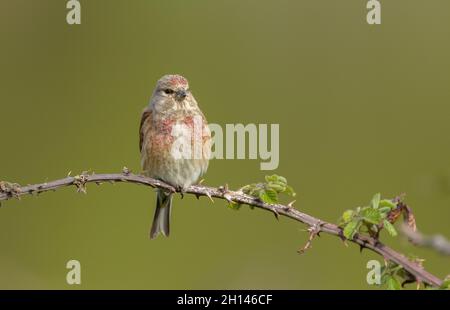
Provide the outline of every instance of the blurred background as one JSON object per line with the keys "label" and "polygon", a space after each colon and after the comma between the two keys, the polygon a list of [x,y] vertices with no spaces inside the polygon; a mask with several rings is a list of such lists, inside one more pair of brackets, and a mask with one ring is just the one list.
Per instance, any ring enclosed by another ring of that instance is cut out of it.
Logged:
{"label": "blurred background", "polygon": [[[276,171],[259,171],[260,160],[213,160],[204,182],[215,187],[227,183],[232,188],[263,180],[265,174],[276,173],[285,176],[297,192],[296,208],[327,221],[336,222],[344,210],[367,204],[374,193],[381,192],[385,198],[407,193],[406,200],[415,212],[419,229],[426,234],[441,233],[450,237],[450,119],[450,1],[441,0],[410,0],[382,1],[382,25],[374,26],[366,24],[366,1],[271,0],[189,1],[178,0],[82,1],[81,25],[66,24],[66,0],[0,0],[0,128],[1,134],[0,179],[25,184],[43,182],[88,170],[99,173],[120,172],[124,165],[136,172],[141,168],[137,137],[141,112],[149,100],[157,79],[170,72],[186,76],[199,103],[210,123],[280,123],[280,165]],[[171,236],[150,241],[148,235],[156,198],[151,188],[126,184],[88,186],[88,195],[78,194],[74,188],[5,202],[0,210],[0,289],[225,289],[258,288],[287,289],[373,289],[366,282],[366,261],[382,258],[352,245],[347,249],[336,237],[323,235],[304,256],[295,252],[308,240],[303,225],[282,217],[278,223],[270,213],[245,207],[238,211],[228,209],[224,201],[175,197]],[[414,248],[404,240],[383,234],[381,239],[404,254],[413,253],[426,259],[425,268],[443,279],[450,271],[449,259],[427,250]],[[72,259],[80,260],[82,286],[69,286],[66,282],[66,262]]]}

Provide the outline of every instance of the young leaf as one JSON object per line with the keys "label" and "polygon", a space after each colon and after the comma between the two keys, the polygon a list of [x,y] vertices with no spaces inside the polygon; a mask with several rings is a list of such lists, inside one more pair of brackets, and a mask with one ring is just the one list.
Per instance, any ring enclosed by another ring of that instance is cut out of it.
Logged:
{"label": "young leaf", "polygon": [[448,280],[444,280],[442,284],[439,288],[443,290],[447,290],[450,289],[450,279]]}
{"label": "young leaf", "polygon": [[286,185],[285,194],[289,195],[293,197],[297,196],[296,195],[296,194],[292,187],[288,185]]}
{"label": "young leaf", "polygon": [[277,203],[278,199],[278,197],[277,192],[271,189],[265,189],[267,190],[262,190],[259,195],[259,197],[262,201],[266,203],[271,204]]}
{"label": "young leaf", "polygon": [[275,182],[277,180],[277,176],[275,175],[270,175],[272,176],[267,175],[265,176],[265,180],[267,183],[271,182]]}
{"label": "young leaf", "polygon": [[388,232],[390,235],[394,237],[397,236],[397,232],[395,228],[388,220],[384,220],[383,223],[384,227]]}
{"label": "young leaf", "polygon": [[277,203],[278,201],[278,195],[276,191],[271,189],[266,189],[265,191],[268,196],[269,196],[271,201],[273,202],[271,203]]}
{"label": "young leaf", "polygon": [[242,188],[243,193],[253,196],[254,196],[255,192],[256,188],[257,190],[257,185],[255,184],[251,184],[247,185],[243,187]]}
{"label": "young leaf", "polygon": [[296,195],[292,187],[288,186],[286,178],[273,174],[275,175],[265,175],[265,183],[256,183],[243,186],[241,189],[243,193],[260,199],[264,202],[269,203],[278,203],[278,193],[284,193],[291,196],[295,196]]}
{"label": "young leaf", "polygon": [[275,174],[274,175],[268,176],[266,174],[265,179],[267,183],[272,182],[277,183],[281,183],[285,185],[287,184],[287,182],[286,178],[282,177],[283,176],[279,176]]}
{"label": "young leaf", "polygon": [[274,190],[279,193],[284,192],[286,190],[286,186],[284,186],[279,183],[270,182],[267,184],[267,188],[268,187]]}
{"label": "young leaf", "polygon": [[239,210],[241,206],[241,204],[233,202],[229,202],[231,203],[228,203],[228,207],[231,209],[235,210]]}
{"label": "young leaf", "polygon": [[386,280],[387,289],[390,290],[401,290],[401,285],[399,281],[393,276],[388,276]]}
{"label": "young leaf", "polygon": [[375,194],[371,201],[371,207],[374,209],[378,209],[379,203],[380,203],[381,195],[382,194],[379,193]]}
{"label": "young leaf", "polygon": [[285,186],[287,183],[287,179],[282,176],[278,176],[277,174],[277,181],[284,184]]}
{"label": "young leaf", "polygon": [[380,200],[379,205],[380,208],[388,207],[389,209],[393,209],[397,207],[397,206],[392,200],[386,199],[382,199],[384,200]]}
{"label": "young leaf", "polygon": [[365,221],[370,223],[373,224],[378,224],[381,222],[382,218],[382,217],[379,211],[376,209],[368,208],[368,207],[364,209],[363,208],[362,213],[361,213]]}
{"label": "young leaf", "polygon": [[350,240],[353,239],[354,236],[358,229],[358,227],[360,223],[360,221],[356,219],[355,219],[346,224],[346,225],[344,228],[343,233],[346,238]]}
{"label": "young leaf", "polygon": [[349,209],[350,210],[346,210],[343,214],[342,216],[342,220],[345,224],[346,223],[350,222],[353,217],[354,213],[354,211]]}
{"label": "young leaf", "polygon": [[[381,207],[378,209],[379,212],[385,215],[390,211],[391,211],[391,208],[386,206],[382,206],[384,207]],[[381,206],[381,203],[380,205]]]}

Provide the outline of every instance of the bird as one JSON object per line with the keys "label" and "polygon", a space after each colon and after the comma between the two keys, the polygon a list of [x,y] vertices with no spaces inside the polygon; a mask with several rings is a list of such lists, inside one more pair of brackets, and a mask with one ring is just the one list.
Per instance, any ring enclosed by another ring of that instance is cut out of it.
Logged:
{"label": "bird", "polygon": [[[149,103],[144,109],[141,116],[139,139],[139,147],[141,155],[141,167],[144,175],[168,183],[182,193],[189,186],[197,183],[207,171],[211,152],[211,134],[206,119],[192,93],[187,79],[177,74],[167,74],[158,80]],[[160,233],[168,237],[170,233],[170,221],[173,196],[173,192],[161,189],[157,189],[156,207],[149,237],[154,240]]]}

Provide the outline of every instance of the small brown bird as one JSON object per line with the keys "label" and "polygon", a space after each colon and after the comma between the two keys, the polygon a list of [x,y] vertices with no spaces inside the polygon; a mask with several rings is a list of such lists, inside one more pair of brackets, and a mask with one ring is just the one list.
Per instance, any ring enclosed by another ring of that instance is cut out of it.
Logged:
{"label": "small brown bird", "polygon": [[[205,118],[189,88],[188,81],[180,75],[165,75],[158,81],[149,104],[143,111],[140,126],[140,141],[141,165],[144,175],[161,180],[172,185],[181,191],[191,185],[196,183],[207,170],[211,149],[211,134]],[[156,208],[152,226],[150,233],[150,238],[154,238],[161,232],[164,236],[169,236],[170,228],[169,224],[172,205],[172,194],[158,188]]]}

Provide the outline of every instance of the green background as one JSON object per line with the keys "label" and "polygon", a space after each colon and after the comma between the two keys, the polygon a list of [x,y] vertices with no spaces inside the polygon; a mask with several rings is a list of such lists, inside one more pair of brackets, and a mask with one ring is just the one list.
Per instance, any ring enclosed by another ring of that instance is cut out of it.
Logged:
{"label": "green background", "polygon": [[[170,72],[186,76],[201,107],[210,123],[280,123],[280,166],[275,172],[286,177],[298,193],[296,208],[334,223],[345,209],[366,204],[377,191],[389,198],[404,192],[416,215],[419,229],[429,234],[438,232],[450,236],[450,145],[449,136],[450,2],[446,0],[410,0],[382,1],[382,26],[367,25],[365,0],[256,1],[242,0],[218,1],[82,0],[82,25],[70,26],[66,23],[66,1],[0,0],[0,132],[0,179],[26,184],[51,180],[90,169],[98,173],[120,172],[123,166],[139,172],[138,130],[141,110],[148,102],[157,78]],[[0,288],[119,289],[206,289],[263,288],[286,289],[372,289],[366,282],[367,260],[380,257],[351,245],[347,249],[339,239],[324,234],[305,255],[295,253],[308,239],[303,226],[283,217],[278,223],[270,213],[245,207],[238,211],[230,210],[223,201],[191,198],[175,198],[171,236],[150,241],[148,235],[156,194],[147,187],[124,184],[88,185],[88,195],[78,194],[73,188],[5,202],[0,210]],[[261,179],[269,172],[259,171],[260,160],[212,160],[205,183],[216,186],[228,183],[232,189]],[[443,279],[450,271],[449,259],[427,250],[413,248],[404,240],[383,234],[382,239],[403,253],[414,253],[426,258],[425,268]],[[72,259],[81,261],[82,286],[66,285],[66,262]]]}

